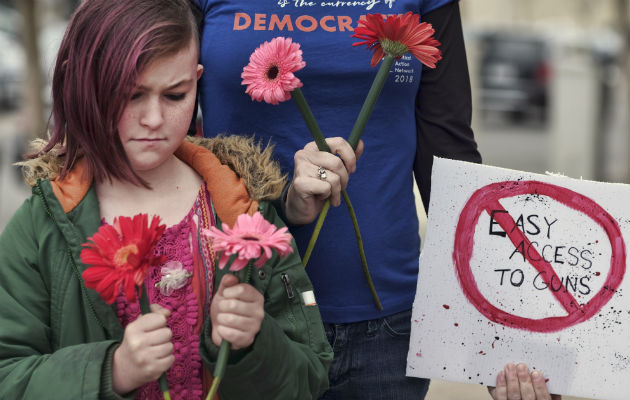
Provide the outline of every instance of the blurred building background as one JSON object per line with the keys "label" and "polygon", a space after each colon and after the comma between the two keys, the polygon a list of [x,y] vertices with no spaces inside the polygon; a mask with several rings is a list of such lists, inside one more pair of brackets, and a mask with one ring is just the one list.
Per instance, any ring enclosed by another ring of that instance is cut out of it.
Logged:
{"label": "blurred building background", "polygon": [[[461,6],[473,93],[473,126],[485,164],[540,173],[548,171],[578,178],[603,181],[630,183],[630,0],[461,0]],[[11,166],[26,150],[25,144],[30,139],[43,136],[50,106],[50,78],[56,52],[70,14],[80,0],[0,0],[0,233],[12,214],[30,192],[22,183],[18,169]],[[488,399],[484,387],[434,382],[429,393],[429,400]],[[419,204],[420,216],[425,217]]]}
{"label": "blurred building background", "polygon": [[528,0],[466,0],[461,2],[469,55],[469,64],[473,87],[474,127],[485,163],[536,172],[554,171],[573,177],[593,180],[630,182],[629,68],[630,52],[630,12],[627,0],[570,0],[560,1]]}

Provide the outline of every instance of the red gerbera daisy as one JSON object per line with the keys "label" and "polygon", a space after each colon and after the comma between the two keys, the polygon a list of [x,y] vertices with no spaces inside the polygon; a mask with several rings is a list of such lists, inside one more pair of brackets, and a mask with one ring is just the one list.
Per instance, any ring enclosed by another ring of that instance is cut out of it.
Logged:
{"label": "red gerbera daisy", "polygon": [[257,259],[255,267],[261,267],[272,255],[272,250],[276,250],[280,256],[285,256],[292,252],[291,241],[291,236],[287,231],[286,227],[278,228],[267,220],[257,211],[253,216],[246,214],[239,215],[232,229],[225,224],[222,231],[214,227],[204,230],[204,234],[213,239],[213,248],[218,252],[222,252],[219,262],[219,267],[223,269],[233,254],[238,255],[231,263],[229,270],[238,271],[244,268],[250,260]]}
{"label": "red gerbera daisy", "polygon": [[366,15],[365,19],[358,20],[359,25],[351,36],[364,40],[353,44],[353,46],[365,45],[374,51],[371,63],[372,67],[376,66],[386,54],[398,59],[409,52],[425,65],[431,68],[435,68],[436,62],[441,59],[441,52],[437,47],[441,43],[432,37],[435,32],[431,24],[423,22],[419,23],[420,16],[409,11],[402,16],[398,15],[389,16],[385,20],[383,15],[376,13]]}
{"label": "red gerbera daisy", "polygon": [[103,224],[94,235],[88,238],[89,242],[83,244],[84,248],[81,252],[81,259],[83,263],[90,266],[82,274],[86,286],[97,291],[106,303],[112,304],[122,287],[126,298],[131,302],[136,300],[136,286],[141,286],[145,280],[149,266],[161,264],[163,257],[154,255],[154,247],[165,229],[165,225],[160,225],[160,220],[158,216],[154,216],[148,226],[148,214],[138,214],[132,218],[123,216],[115,218],[113,225]]}

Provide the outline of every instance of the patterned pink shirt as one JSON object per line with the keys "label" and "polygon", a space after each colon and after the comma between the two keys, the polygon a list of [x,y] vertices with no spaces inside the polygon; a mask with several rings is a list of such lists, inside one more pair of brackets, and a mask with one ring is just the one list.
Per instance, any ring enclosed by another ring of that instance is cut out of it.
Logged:
{"label": "patterned pink shirt", "polygon": [[[208,240],[200,234],[201,230],[215,225],[215,221],[210,196],[204,183],[191,210],[181,222],[166,229],[156,247],[156,253],[164,256],[164,265],[150,268],[146,283],[147,293],[151,304],[156,303],[172,311],[167,323],[173,334],[174,355],[175,361],[166,373],[171,398],[175,400],[201,399],[203,395],[203,367],[199,352],[199,333],[204,316],[208,315],[213,286],[213,258]],[[124,328],[140,315],[139,302],[129,303],[122,293],[116,299],[117,316]],[[163,399],[156,380],[138,388],[136,399]],[[195,281],[198,289],[195,294],[194,285]]]}

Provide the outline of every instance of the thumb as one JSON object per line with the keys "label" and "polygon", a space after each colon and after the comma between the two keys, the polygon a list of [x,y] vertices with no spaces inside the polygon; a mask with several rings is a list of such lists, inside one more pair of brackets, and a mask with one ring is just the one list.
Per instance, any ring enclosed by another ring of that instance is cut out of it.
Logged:
{"label": "thumb", "polygon": [[167,318],[171,315],[171,311],[163,307],[158,304],[151,304],[150,307],[151,312],[155,313],[160,314]]}
{"label": "thumb", "polygon": [[358,161],[363,153],[365,148],[364,143],[362,140],[359,140],[357,147],[355,150],[355,153],[357,161]]}
{"label": "thumb", "polygon": [[239,282],[238,278],[234,275],[230,273],[226,273],[222,278],[219,287],[218,292],[222,294],[223,290],[230,287],[237,285]]}

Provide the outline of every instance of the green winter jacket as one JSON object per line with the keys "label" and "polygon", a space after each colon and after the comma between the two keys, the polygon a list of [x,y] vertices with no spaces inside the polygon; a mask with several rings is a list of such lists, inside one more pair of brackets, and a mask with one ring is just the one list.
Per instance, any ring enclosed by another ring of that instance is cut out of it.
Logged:
{"label": "green winter jacket", "polygon": [[[111,373],[113,353],[122,339],[123,331],[113,307],[103,302],[98,293],[84,286],[80,273],[87,267],[80,260],[81,246],[100,226],[99,205],[94,187],[88,182],[82,190],[76,174],[70,174],[60,186],[55,179],[37,180],[32,195],[15,214],[0,237],[0,399],[78,399],[119,398],[112,390]],[[232,355],[220,388],[220,400],[241,399],[316,399],[328,386],[327,373],[332,357],[317,306],[305,306],[301,293],[313,290],[294,245],[294,253],[280,260],[276,255],[259,270],[253,269],[250,283],[264,294],[266,314],[254,343],[250,348]],[[248,139],[219,138],[186,143],[179,149],[177,155],[198,171],[208,186],[219,221],[232,225],[237,214],[259,210],[271,223],[283,226],[269,202],[282,188],[282,177],[269,156],[269,149],[263,152]],[[200,339],[200,352],[208,370],[213,371],[218,349],[210,339],[211,325],[208,317]],[[40,165],[30,169],[38,177],[55,178],[60,160],[50,157],[43,160],[43,173]],[[216,270],[215,288],[224,272]]]}

